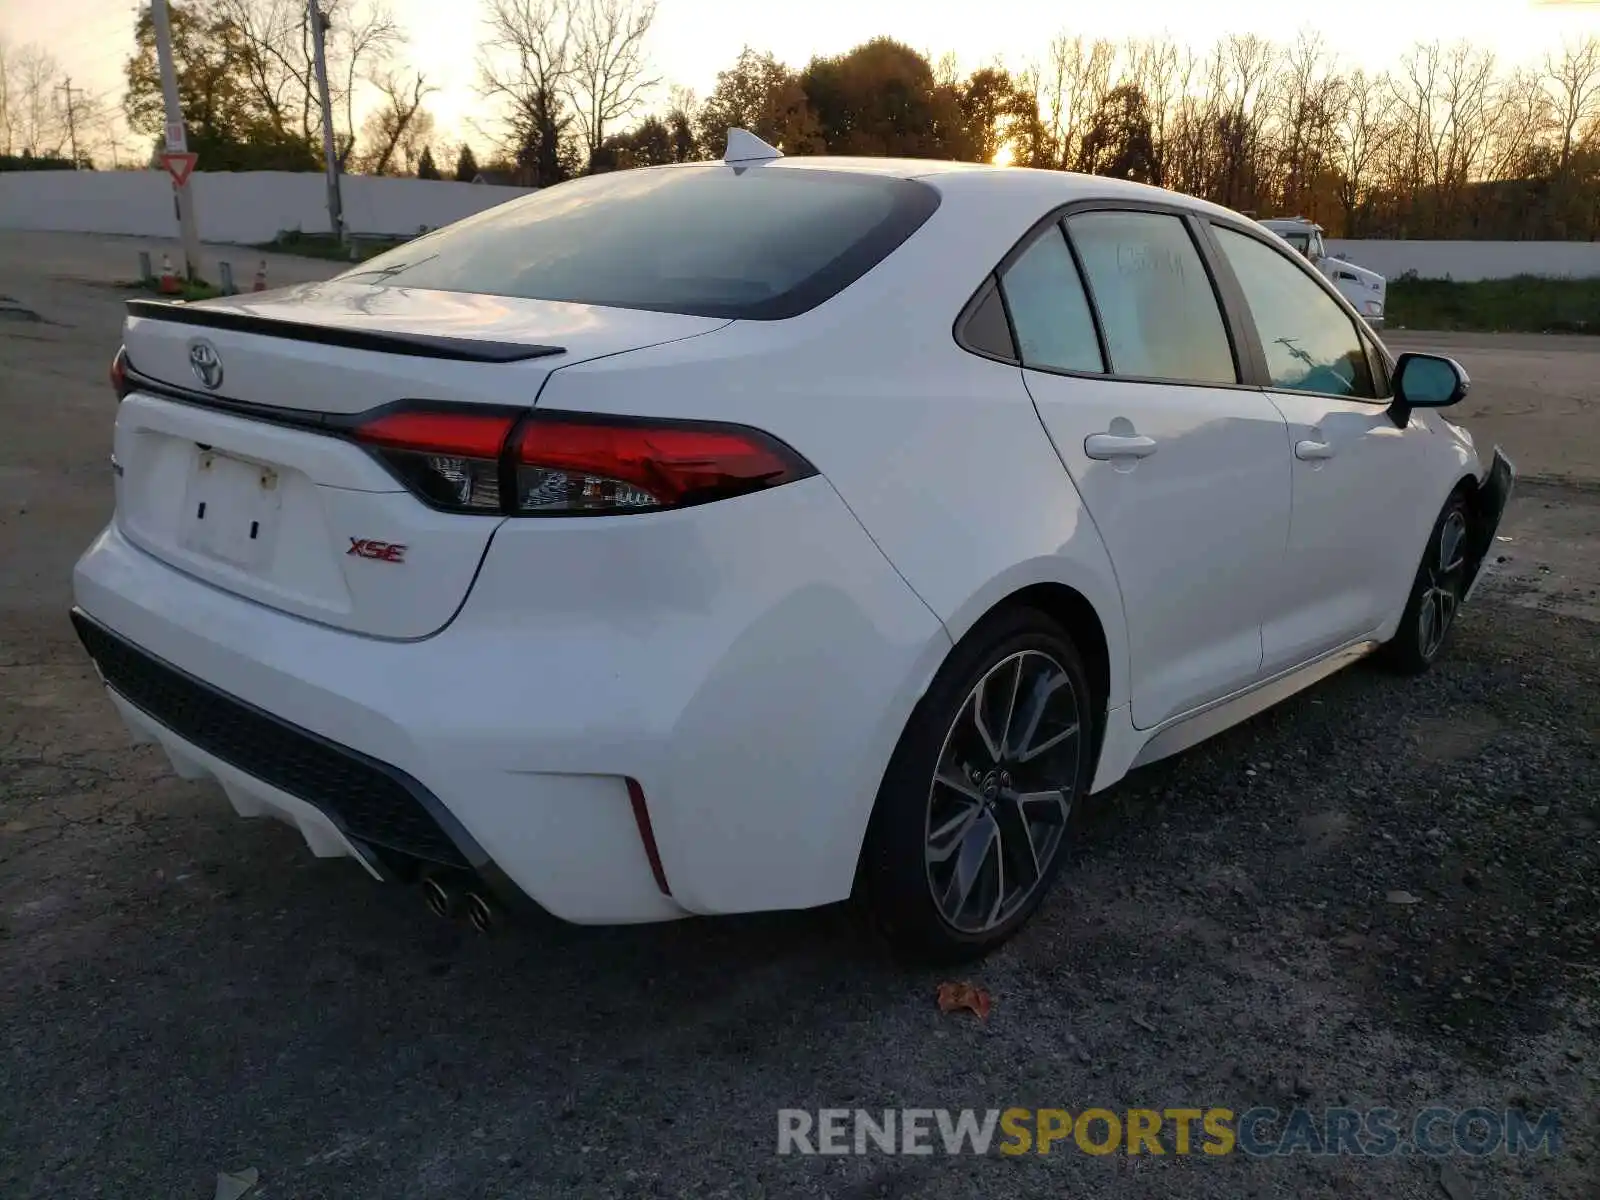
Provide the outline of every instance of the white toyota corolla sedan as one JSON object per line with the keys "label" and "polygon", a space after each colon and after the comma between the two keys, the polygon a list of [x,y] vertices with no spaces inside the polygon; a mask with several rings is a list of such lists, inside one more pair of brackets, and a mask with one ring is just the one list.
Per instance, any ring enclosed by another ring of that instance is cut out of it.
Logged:
{"label": "white toyota corolla sedan", "polygon": [[918,161],[789,158],[736,130],[725,161],[597,175],[538,192],[408,243],[324,283],[191,304],[132,301],[116,365],[115,516],[76,565],[74,623],[124,721],[189,777],[216,779],[238,813],[291,821],[316,855],[349,855],[379,879],[421,880],[433,906],[483,923],[528,902],[571,922],[610,923],[817,906],[857,895],[896,945],[932,958],[991,949],[1029,919],[1070,853],[1073,805],[1138,766],[1186,748],[1375,650],[1411,672],[1433,662],[1490,546],[1515,473],[1440,414],[1468,385],[1450,359],[1388,352],[1335,290],[1281,241],[1231,210],[1103,177]]}

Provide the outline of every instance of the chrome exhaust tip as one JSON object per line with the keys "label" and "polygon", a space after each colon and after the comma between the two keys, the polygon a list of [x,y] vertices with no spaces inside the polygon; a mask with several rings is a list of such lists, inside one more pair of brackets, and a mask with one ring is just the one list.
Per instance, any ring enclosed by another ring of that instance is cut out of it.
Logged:
{"label": "chrome exhaust tip", "polygon": [[480,933],[489,933],[499,922],[499,911],[493,900],[473,891],[465,896],[465,906],[467,919],[472,928]]}
{"label": "chrome exhaust tip", "polygon": [[448,883],[437,876],[429,876],[423,879],[421,886],[424,899],[429,909],[437,916],[447,919],[454,918],[458,908],[458,895]]}

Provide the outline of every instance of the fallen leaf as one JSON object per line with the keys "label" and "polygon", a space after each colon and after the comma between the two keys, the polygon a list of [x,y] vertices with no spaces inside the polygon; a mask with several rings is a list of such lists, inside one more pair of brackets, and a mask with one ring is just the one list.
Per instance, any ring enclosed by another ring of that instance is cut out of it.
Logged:
{"label": "fallen leaf", "polygon": [[990,1011],[992,1002],[989,994],[985,989],[966,982],[944,982],[938,986],[937,997],[940,1010],[947,1013],[967,1009],[986,1021]]}
{"label": "fallen leaf", "polygon": [[1447,1162],[1440,1165],[1439,1186],[1451,1200],[1472,1200],[1473,1194],[1472,1188],[1452,1164]]}
{"label": "fallen leaf", "polygon": [[1387,893],[1388,902],[1399,905],[1414,905],[1421,902],[1419,898],[1404,890],[1394,890]]}
{"label": "fallen leaf", "polygon": [[257,1168],[251,1167],[236,1173],[218,1172],[214,1200],[239,1200],[254,1188],[259,1181],[260,1176]]}

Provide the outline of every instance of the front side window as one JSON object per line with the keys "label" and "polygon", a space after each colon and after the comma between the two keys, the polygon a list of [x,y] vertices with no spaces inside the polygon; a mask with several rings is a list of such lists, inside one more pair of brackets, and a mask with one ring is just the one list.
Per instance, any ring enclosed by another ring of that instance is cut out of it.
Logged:
{"label": "front side window", "polygon": [[622,171],[575,179],[501,205],[396,248],[338,277],[387,285],[742,319],[782,319],[806,311],[848,286],[909,238],[939,206],[938,192],[922,182],[875,175],[766,165],[742,170],[707,164]]}
{"label": "front side window", "polygon": [[1267,360],[1272,387],[1372,400],[1377,395],[1365,348],[1350,317],[1323,288],[1279,252],[1252,237],[1221,226],[1214,226],[1217,240],[1244,293]]}
{"label": "front side window", "polygon": [[1169,214],[1129,211],[1099,211],[1072,215],[1066,226],[1080,257],[1101,323],[1113,374],[1182,382],[1233,383],[1238,380],[1229,340],[1211,280],[1183,220]]}
{"label": "front side window", "polygon": [[1093,320],[1081,280],[1059,225],[1053,225],[1034,241],[1004,272],[1001,282],[1023,364],[1030,367],[1100,373],[1104,368]]}

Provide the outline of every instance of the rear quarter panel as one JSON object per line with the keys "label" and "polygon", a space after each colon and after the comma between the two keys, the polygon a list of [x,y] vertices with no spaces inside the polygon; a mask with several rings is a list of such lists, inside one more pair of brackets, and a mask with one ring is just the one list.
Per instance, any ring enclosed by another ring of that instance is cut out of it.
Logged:
{"label": "rear quarter panel", "polygon": [[957,287],[948,278],[922,279],[912,270],[857,295],[855,288],[802,318],[776,323],[739,322],[708,336],[577,365],[555,373],[539,398],[540,408],[707,419],[752,424],[796,447],[829,480],[890,562],[957,640],[1006,595],[1033,584],[1057,583],[1072,587],[1092,603],[1105,629],[1111,664],[1110,704],[1126,702],[1126,651],[1120,597],[1109,557],[1038,417],[1018,369],[960,350],[951,331],[955,316],[991,264],[985,263]]}
{"label": "rear quarter panel", "polygon": [[[1065,584],[1086,597],[1101,618],[1108,644],[1111,708],[1126,703],[1126,647],[1120,597],[1109,558],[1040,422],[1018,369],[964,352],[954,342],[952,324],[974,288],[1036,214],[1000,225],[950,259],[937,251],[889,260],[840,295],[804,316],[783,322],[738,322],[704,337],[575,365],[555,372],[539,397],[539,408],[736,422],[756,426],[793,446],[819,469],[881,554],[937,620],[925,653],[900,658],[901,678],[885,678],[852,703],[873,713],[871,735],[856,747],[853,761],[836,763],[825,786],[810,778],[802,795],[776,795],[773,803],[805,805],[850,829],[851,845],[859,844],[888,760],[916,704],[947,653],[991,608],[1019,589],[1041,583]],[[707,774],[698,785],[713,790],[695,799],[698,813],[737,811],[740,798],[732,774]],[[760,650],[775,666],[792,661],[796,648],[753,634],[740,652],[739,673],[755,669],[748,655]],[[764,550],[778,563],[794,550],[776,536]],[[767,775],[761,787],[780,792],[791,781]],[[772,633],[796,628],[776,623]]]}

